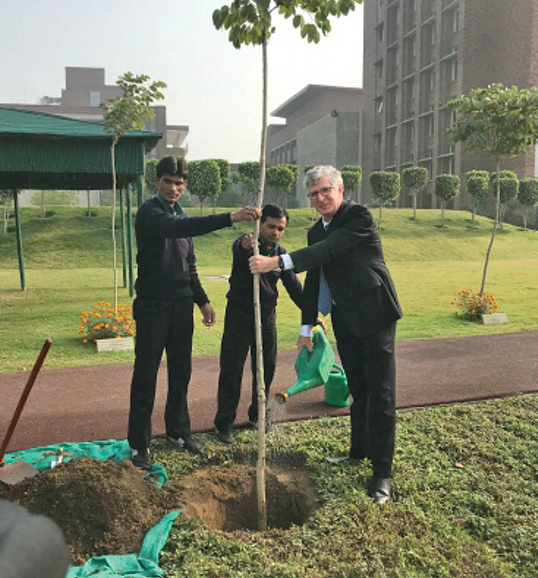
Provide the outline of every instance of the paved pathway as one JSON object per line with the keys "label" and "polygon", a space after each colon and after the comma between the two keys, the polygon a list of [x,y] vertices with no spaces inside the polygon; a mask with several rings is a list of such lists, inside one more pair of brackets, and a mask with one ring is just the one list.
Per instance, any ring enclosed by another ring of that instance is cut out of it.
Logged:
{"label": "paved pathway", "polygon": [[[397,405],[399,409],[514,395],[538,391],[538,332],[397,342]],[[89,367],[41,370],[7,451],[23,449],[67,441],[93,440],[125,437],[126,433],[132,363],[115,365],[101,365]],[[199,432],[211,429],[216,406],[216,394],[218,374],[218,357],[205,357],[194,359],[189,401],[193,430]],[[328,415],[343,415],[348,413],[347,408],[335,408],[324,404],[324,390],[320,387],[290,398],[280,420],[289,421]],[[0,374],[0,441],[4,436],[29,374],[25,372]],[[272,392],[285,391],[296,380],[294,368],[296,354],[294,350],[279,351],[279,361]],[[159,374],[154,416],[154,435],[162,435],[164,431],[163,417],[166,389],[166,370],[164,364]],[[250,379],[246,375],[238,417],[239,426],[245,420],[250,394]]]}

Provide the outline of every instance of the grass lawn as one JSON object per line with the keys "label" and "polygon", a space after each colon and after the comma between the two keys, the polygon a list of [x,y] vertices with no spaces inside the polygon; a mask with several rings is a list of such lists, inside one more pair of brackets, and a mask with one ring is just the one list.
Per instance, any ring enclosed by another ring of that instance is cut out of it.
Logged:
{"label": "grass lawn", "polygon": [[[472,404],[398,412],[398,435],[393,482],[394,501],[381,508],[374,506],[364,489],[371,472],[368,464],[334,466],[323,461],[325,455],[345,455],[348,447],[349,426],[347,418],[332,418],[278,425],[275,434],[268,436],[268,466],[306,467],[315,483],[319,504],[317,511],[304,525],[285,530],[233,534],[208,531],[200,522],[178,517],[161,558],[161,564],[168,578],[228,577],[232,578],[435,578],[535,578],[538,574],[538,396],[529,396]],[[204,465],[255,462],[256,432],[245,431],[237,434],[232,448],[217,445],[210,435],[203,436],[207,457],[198,458],[171,451],[160,441],[154,441],[152,448],[155,457],[173,475],[182,476]]]}
{"label": "grass lawn", "polygon": [[[131,352],[96,354],[94,345],[82,345],[79,335],[80,314],[101,299],[111,301],[113,277],[110,262],[110,217],[108,208],[95,208],[96,218],[84,217],[85,208],[54,207],[54,216],[41,220],[38,207],[22,209],[24,251],[26,268],[27,292],[20,291],[14,233],[0,234],[0,372],[30,370],[45,338],[51,337],[54,343],[46,362],[46,368],[126,362],[134,360]],[[496,238],[488,275],[487,291],[495,294],[501,311],[508,314],[508,325],[488,326],[465,322],[454,316],[451,301],[460,288],[479,289],[485,252],[489,240],[491,221],[478,217],[476,230],[472,228],[469,214],[461,211],[447,212],[446,228],[439,227],[439,211],[427,210],[419,211],[419,220],[414,224],[411,210],[384,210],[382,234],[386,260],[393,275],[405,316],[399,323],[397,338],[401,340],[460,336],[534,330],[538,329],[538,313],[535,306],[538,300],[538,233],[506,225]],[[221,339],[230,264],[230,246],[235,237],[248,227],[242,224],[195,239],[199,271],[204,286],[218,315],[217,325],[210,329],[204,328],[198,319],[194,341],[194,355],[217,355]],[[279,348],[294,348],[301,316],[283,289],[278,308]],[[285,246],[291,250],[304,246],[307,228],[312,225],[312,210],[291,210],[291,221],[284,239]],[[127,290],[120,287],[120,301],[130,302]],[[192,215],[198,214],[198,209],[190,209]],[[119,284],[122,279],[120,258]]]}
{"label": "grass lawn", "polygon": [[[536,578],[538,569],[538,396],[529,395],[503,400],[398,412],[398,431],[393,485],[394,501],[379,509],[367,497],[365,486],[371,472],[369,464],[333,466],[323,461],[325,455],[346,455],[349,441],[349,418],[323,419],[278,425],[275,434],[268,436],[268,466],[306,467],[315,483],[319,508],[304,525],[285,530],[230,534],[209,531],[198,522],[179,515],[160,560],[168,578],[226,577],[241,578]],[[398,339],[417,339],[538,330],[538,233],[506,225],[495,242],[487,287],[509,318],[508,325],[488,326],[464,322],[454,316],[450,302],[460,288],[478,290],[491,222],[480,217],[474,230],[467,212],[448,212],[447,227],[439,228],[439,211],[419,211],[419,223],[412,223],[410,210],[384,210],[382,236],[386,259],[395,281],[405,314],[398,328]],[[112,299],[108,209],[96,209],[97,217],[86,219],[83,208],[56,208],[52,219],[39,220],[38,209],[23,209],[23,230],[28,291],[20,292],[13,233],[0,236],[0,372],[29,370],[46,336],[54,340],[46,368],[133,361],[132,352],[97,355],[93,345],[83,346],[78,336],[79,314],[100,299]],[[217,326],[207,331],[198,321],[195,336],[195,355],[217,355],[220,341],[230,261],[230,243],[246,227],[236,227],[196,239],[200,275],[219,317]],[[174,476],[182,476],[204,465],[256,462],[256,434],[252,431],[237,432],[234,445],[225,448],[208,435],[201,436],[207,453],[200,458],[169,450],[159,439],[152,442],[152,456]],[[278,311],[280,348],[294,347],[300,315],[282,291]],[[302,246],[313,214],[308,210],[293,210],[284,245],[291,250]],[[126,289],[120,289],[120,301],[129,301]]]}

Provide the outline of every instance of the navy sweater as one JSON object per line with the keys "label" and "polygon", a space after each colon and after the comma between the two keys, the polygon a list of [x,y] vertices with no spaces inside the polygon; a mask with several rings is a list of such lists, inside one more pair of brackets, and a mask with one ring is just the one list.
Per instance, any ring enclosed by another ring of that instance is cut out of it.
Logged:
{"label": "navy sweater", "polygon": [[[248,258],[253,254],[251,249],[245,250],[242,245],[243,234],[232,244],[233,261],[232,272],[229,280],[230,288],[227,295],[228,301],[244,309],[253,310],[253,277],[249,270]],[[264,274],[260,275],[260,300],[262,313],[268,313],[275,308],[278,298],[277,281],[281,279],[290,297],[298,307],[302,308],[303,293],[302,284],[293,270],[281,271],[274,270]],[[280,255],[286,252],[285,248],[279,245],[274,255]],[[260,248],[260,254],[267,256],[268,252],[263,243]]]}
{"label": "navy sweater", "polygon": [[177,206],[181,213],[174,215],[159,198],[155,197],[144,202],[138,210],[135,221],[135,230],[138,249],[137,259],[138,275],[135,286],[137,294],[140,298],[175,299],[192,296],[195,303],[200,307],[210,301],[202,287],[198,277],[192,237],[233,225],[230,213],[190,218]]}

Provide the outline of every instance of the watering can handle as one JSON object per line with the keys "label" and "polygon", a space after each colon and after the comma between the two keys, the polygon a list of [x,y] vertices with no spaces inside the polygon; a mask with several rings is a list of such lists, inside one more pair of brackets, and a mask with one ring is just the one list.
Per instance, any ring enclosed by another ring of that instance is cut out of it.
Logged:
{"label": "watering can handle", "polygon": [[25,404],[46,356],[52,344],[52,341],[49,337],[45,342],[32,370],[14,413],[6,434],[0,448],[0,467],[4,462],[4,458],[6,451],[19,419]]}

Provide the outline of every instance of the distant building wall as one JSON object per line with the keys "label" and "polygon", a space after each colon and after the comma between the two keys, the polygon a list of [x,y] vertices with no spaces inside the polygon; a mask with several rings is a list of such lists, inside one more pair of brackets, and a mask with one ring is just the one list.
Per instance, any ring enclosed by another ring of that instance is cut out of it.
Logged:
{"label": "distant building wall", "polygon": [[[497,82],[522,88],[538,85],[538,1],[528,0],[365,0],[364,5],[364,87],[363,166],[364,172],[363,201],[372,198],[368,178],[372,170],[391,170],[399,172],[409,166],[418,165],[427,168],[431,181],[418,198],[418,207],[435,208],[438,202],[433,192],[433,182],[438,174],[449,173],[459,175],[462,182],[462,194],[456,198],[453,207],[464,207],[468,205],[465,188],[465,172],[471,169],[494,170],[491,156],[467,153],[462,145],[451,143],[448,132],[454,121],[454,115],[445,105],[447,101],[474,88],[481,87]],[[534,153],[503,163],[503,167],[515,170],[521,179],[536,173]],[[410,206],[412,196],[401,194],[396,206]]]}
{"label": "distant building wall", "polygon": [[332,165],[339,169],[345,165],[361,165],[360,137],[361,119],[360,113],[334,113],[325,116],[297,133],[297,139],[299,175],[296,191],[297,200],[301,206],[309,206],[309,201],[302,183],[306,165]]}

